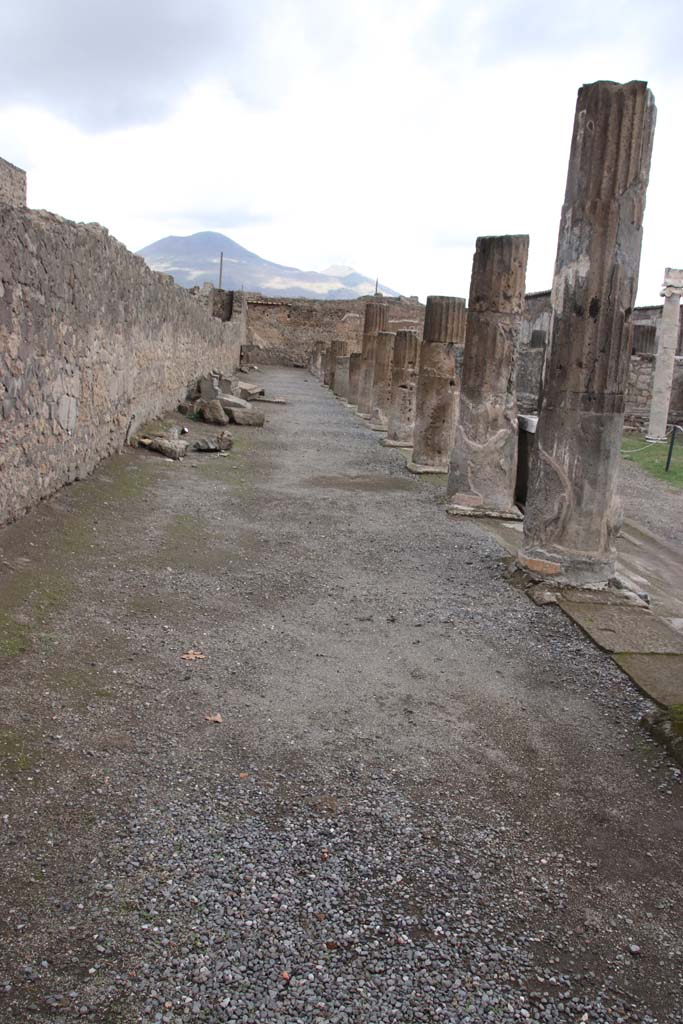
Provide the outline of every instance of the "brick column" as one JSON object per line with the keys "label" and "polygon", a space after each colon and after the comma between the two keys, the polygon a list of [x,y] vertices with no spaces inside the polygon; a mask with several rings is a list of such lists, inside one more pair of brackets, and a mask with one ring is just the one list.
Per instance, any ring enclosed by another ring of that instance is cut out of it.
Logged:
{"label": "brick column", "polygon": [[418,379],[416,397],[416,417],[413,438],[413,455],[406,468],[415,473],[447,473],[448,459],[453,440],[458,396],[458,383],[456,375],[456,348],[464,346],[466,312],[465,299],[445,296],[430,296],[427,300],[422,344],[420,348]]}
{"label": "brick column", "polygon": [[656,114],[653,98],[644,82],[617,83],[597,82],[579,90],[553,283],[553,319],[547,352],[535,450],[531,464],[523,546],[517,562],[534,576],[572,585],[604,584],[614,575],[615,541],[621,518],[616,486],[629,360],[627,321],[635,302],[642,236],[642,226]]}
{"label": "brick column", "polygon": [[525,281],[529,239],[524,235],[477,238],[468,307],[458,415],[447,489],[450,513],[522,519],[514,501],[517,461],[516,360],[525,301]]}

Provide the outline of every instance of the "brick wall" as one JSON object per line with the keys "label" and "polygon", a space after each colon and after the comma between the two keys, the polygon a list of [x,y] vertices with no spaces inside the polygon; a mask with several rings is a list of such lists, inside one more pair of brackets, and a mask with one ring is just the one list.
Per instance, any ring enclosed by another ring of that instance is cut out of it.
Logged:
{"label": "brick wall", "polygon": [[173,407],[183,395],[189,381],[215,367],[229,373],[239,361],[241,317],[234,312],[229,323],[215,318],[186,290],[174,284],[171,278],[154,272],[98,225],[76,224],[44,212],[31,211],[0,203],[0,492],[0,523],[9,521],[68,482],[86,476],[101,459],[123,447],[128,429]]}

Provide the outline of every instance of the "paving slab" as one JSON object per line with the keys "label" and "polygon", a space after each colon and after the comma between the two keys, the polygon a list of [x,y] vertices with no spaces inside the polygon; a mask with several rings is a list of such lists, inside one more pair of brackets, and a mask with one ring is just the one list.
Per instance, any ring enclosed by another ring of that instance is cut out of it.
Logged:
{"label": "paving slab", "polygon": [[673,654],[683,654],[683,635],[675,631],[665,622],[647,609],[607,604],[589,604],[584,602],[568,601],[561,597],[558,602],[561,608],[590,635],[597,644],[609,652],[627,652]]}
{"label": "paving slab", "polygon": [[615,655],[615,660],[636,684],[643,691],[660,705],[666,707],[683,706],[683,654],[651,653],[620,653]]}

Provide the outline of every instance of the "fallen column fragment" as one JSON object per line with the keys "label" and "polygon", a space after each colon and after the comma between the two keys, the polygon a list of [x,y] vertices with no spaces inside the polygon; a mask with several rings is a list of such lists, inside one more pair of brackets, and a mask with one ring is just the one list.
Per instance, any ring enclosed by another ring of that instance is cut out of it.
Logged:
{"label": "fallen column fragment", "polygon": [[387,437],[382,440],[383,445],[391,447],[411,447],[413,443],[413,434],[415,422],[415,407],[418,366],[419,341],[416,332],[412,330],[401,330],[397,332],[394,347],[390,408],[388,418]]}
{"label": "fallen column fragment", "polygon": [[446,296],[429,296],[426,305],[423,339],[420,349],[412,459],[407,464],[407,468],[413,473],[447,473],[448,459],[453,440],[458,394],[458,383],[456,375],[456,348],[464,346],[466,313],[465,299]]}
{"label": "fallen column fragment", "polygon": [[522,317],[525,306],[525,281],[529,239],[527,235],[478,237],[473,262],[455,439],[451,454],[447,489],[449,513],[522,519],[514,501],[517,463],[518,430],[516,392],[516,361]]}
{"label": "fallen column fragment", "polygon": [[542,393],[535,447],[531,462],[523,544],[517,563],[533,576],[572,585],[602,585],[609,581],[615,570],[615,540],[621,517],[616,487],[630,352],[625,324],[636,296],[644,211],[656,114],[653,98],[645,82],[598,82],[579,89],[565,198],[561,221],[552,294],[553,319],[545,361]]}

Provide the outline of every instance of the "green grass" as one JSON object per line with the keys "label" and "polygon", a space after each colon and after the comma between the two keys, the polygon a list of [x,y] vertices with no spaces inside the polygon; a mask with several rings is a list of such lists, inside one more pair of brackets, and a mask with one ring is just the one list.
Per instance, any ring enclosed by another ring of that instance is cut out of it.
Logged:
{"label": "green grass", "polygon": [[669,442],[659,442],[647,445],[645,439],[642,435],[625,435],[622,440],[621,450],[623,458],[638,465],[653,476],[676,488],[683,489],[683,434],[678,431],[670,468],[668,474],[665,470]]}

